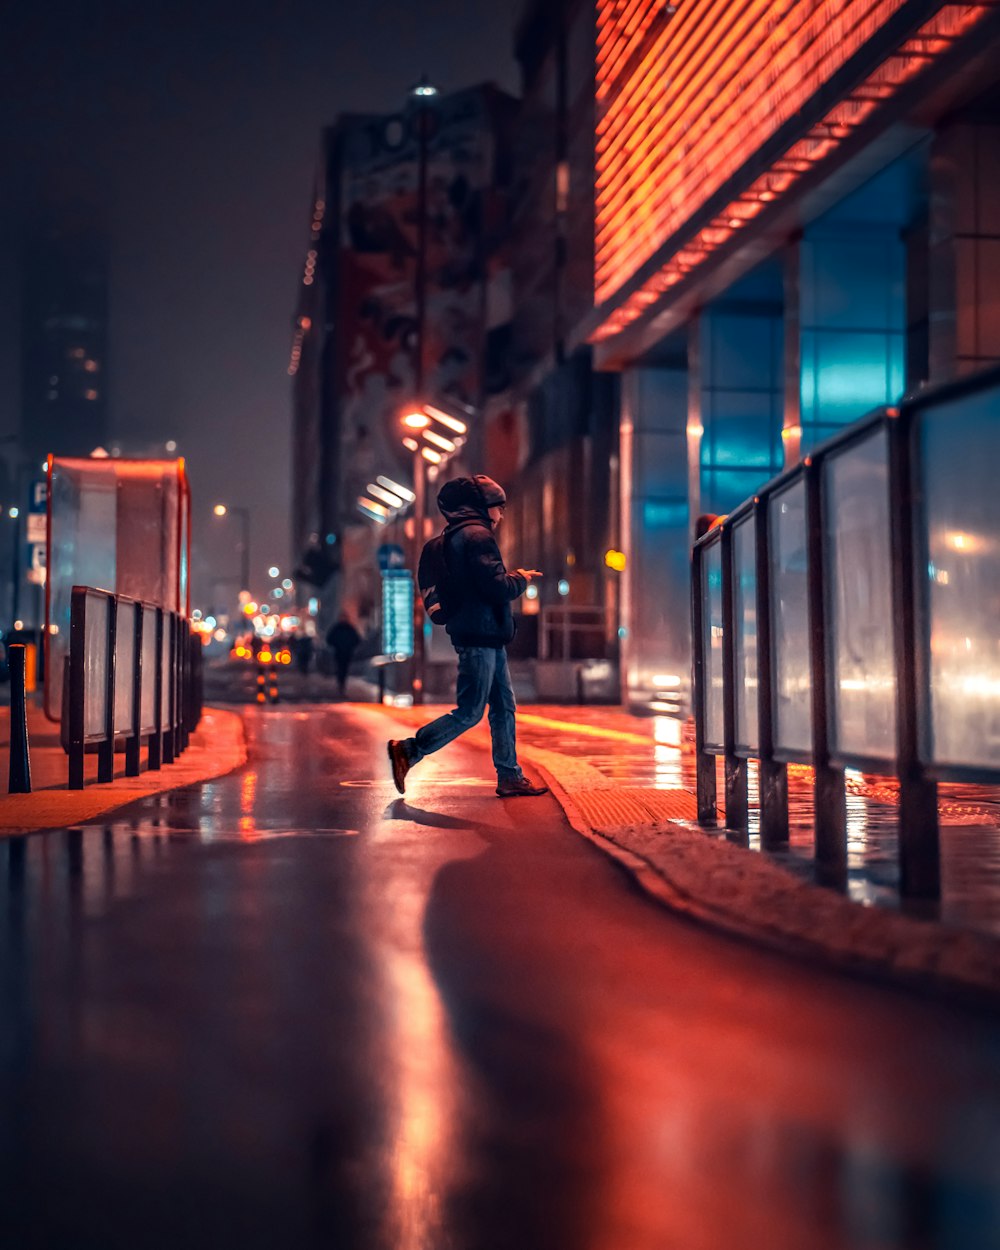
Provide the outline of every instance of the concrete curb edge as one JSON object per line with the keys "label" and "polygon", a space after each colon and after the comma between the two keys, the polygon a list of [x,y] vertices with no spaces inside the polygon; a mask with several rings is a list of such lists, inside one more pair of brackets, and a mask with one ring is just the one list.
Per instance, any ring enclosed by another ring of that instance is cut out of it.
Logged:
{"label": "concrete curb edge", "polygon": [[[908,969],[854,955],[776,928],[751,924],[729,909],[715,905],[676,886],[660,867],[591,827],[553,771],[535,755],[530,746],[519,746],[519,752],[542,776],[562,808],[571,827],[625,869],[648,895],[679,915],[731,937],[749,941],[762,948],[789,957],[822,965],[827,969],[897,989],[925,994],[929,993],[960,1006],[994,1014],[1000,1011],[1000,990],[975,980],[921,969]],[[775,864],[775,871],[785,872]]]}

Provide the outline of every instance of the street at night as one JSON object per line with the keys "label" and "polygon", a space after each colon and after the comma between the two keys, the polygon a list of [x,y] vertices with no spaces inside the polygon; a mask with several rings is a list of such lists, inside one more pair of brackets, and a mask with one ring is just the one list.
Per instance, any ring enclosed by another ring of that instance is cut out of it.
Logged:
{"label": "street at night", "polygon": [[997,1022],[937,1002],[815,970],[678,920],[643,896],[622,871],[569,828],[553,798],[497,800],[485,749],[458,743],[413,771],[403,800],[385,774],[384,738],[400,729],[390,709],[346,704],[248,712],[249,765],[230,776],[145,800],[91,825],[1,843],[3,917],[0,1232],[16,1247],[241,1246],[687,1248],[711,1247],[988,1246],[996,1242],[1000,1108]]}
{"label": "street at night", "polygon": [[0,1250],[1000,1250],[1000,247],[1000,4],[907,0],[302,0],[236,6],[208,0],[51,0],[0,15],[0,780]]}

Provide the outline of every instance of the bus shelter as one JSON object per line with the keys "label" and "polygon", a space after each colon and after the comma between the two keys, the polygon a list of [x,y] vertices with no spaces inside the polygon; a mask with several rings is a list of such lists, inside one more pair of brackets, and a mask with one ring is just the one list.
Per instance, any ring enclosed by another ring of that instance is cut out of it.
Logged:
{"label": "bus shelter", "polygon": [[62,715],[64,665],[69,654],[72,587],[78,585],[109,591],[189,616],[190,492],[183,459],[151,460],[108,458],[66,458],[48,457],[47,573],[45,607],[45,713],[50,720],[59,721]]}

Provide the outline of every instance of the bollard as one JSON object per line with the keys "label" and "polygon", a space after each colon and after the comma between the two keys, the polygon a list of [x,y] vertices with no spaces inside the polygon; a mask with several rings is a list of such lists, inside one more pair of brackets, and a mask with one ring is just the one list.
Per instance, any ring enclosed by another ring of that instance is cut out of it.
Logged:
{"label": "bollard", "polygon": [[268,694],[269,702],[273,704],[278,702],[277,672],[276,667],[273,663],[268,666]]}
{"label": "bollard", "polygon": [[26,714],[26,693],[25,689],[26,667],[26,649],[24,644],[12,644],[9,649],[9,665],[11,688],[10,724],[9,793],[31,793],[29,747]]}
{"label": "bollard", "polygon": [[266,694],[265,689],[266,681],[264,672],[262,667],[258,667],[257,676],[257,681],[256,702],[259,704],[264,704],[266,700]]}

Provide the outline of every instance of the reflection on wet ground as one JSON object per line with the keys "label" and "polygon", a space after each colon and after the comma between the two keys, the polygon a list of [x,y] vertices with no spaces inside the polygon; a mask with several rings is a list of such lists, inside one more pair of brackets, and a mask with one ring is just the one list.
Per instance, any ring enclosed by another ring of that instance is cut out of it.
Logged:
{"label": "reflection on wet ground", "polygon": [[[851,981],[707,932],[649,904],[592,845],[570,832],[554,800],[501,802],[491,794],[488,752],[465,742],[420,763],[401,799],[386,776],[384,714],[350,709],[250,715],[251,764],[230,777],[145,799],[106,821],[0,844],[0,1247],[84,1250],[285,1250],[710,1250],[742,1246],[784,1250],[987,1248],[1000,1228],[1000,1094],[995,1023],[945,1005]],[[676,768],[672,757],[646,749],[652,772]],[[641,735],[614,740],[640,757]]]}
{"label": "reflection on wet ground", "polygon": [[[901,902],[899,895],[897,804],[895,780],[847,771],[848,893],[856,902],[899,909],[959,926],[1000,935],[1000,788],[974,785],[942,784],[939,789],[942,890],[941,904]],[[694,757],[682,748],[682,725],[667,717],[636,718],[599,707],[568,707],[519,725],[519,737],[527,743],[558,750],[585,760],[610,779],[626,786],[695,790]],[[789,848],[772,856],[796,874],[812,880],[814,816],[811,769],[789,766]],[[749,762],[750,848],[760,850],[756,761]],[[724,795],[722,759],[718,761],[717,794]],[[726,836],[722,828],[714,836]]]}

